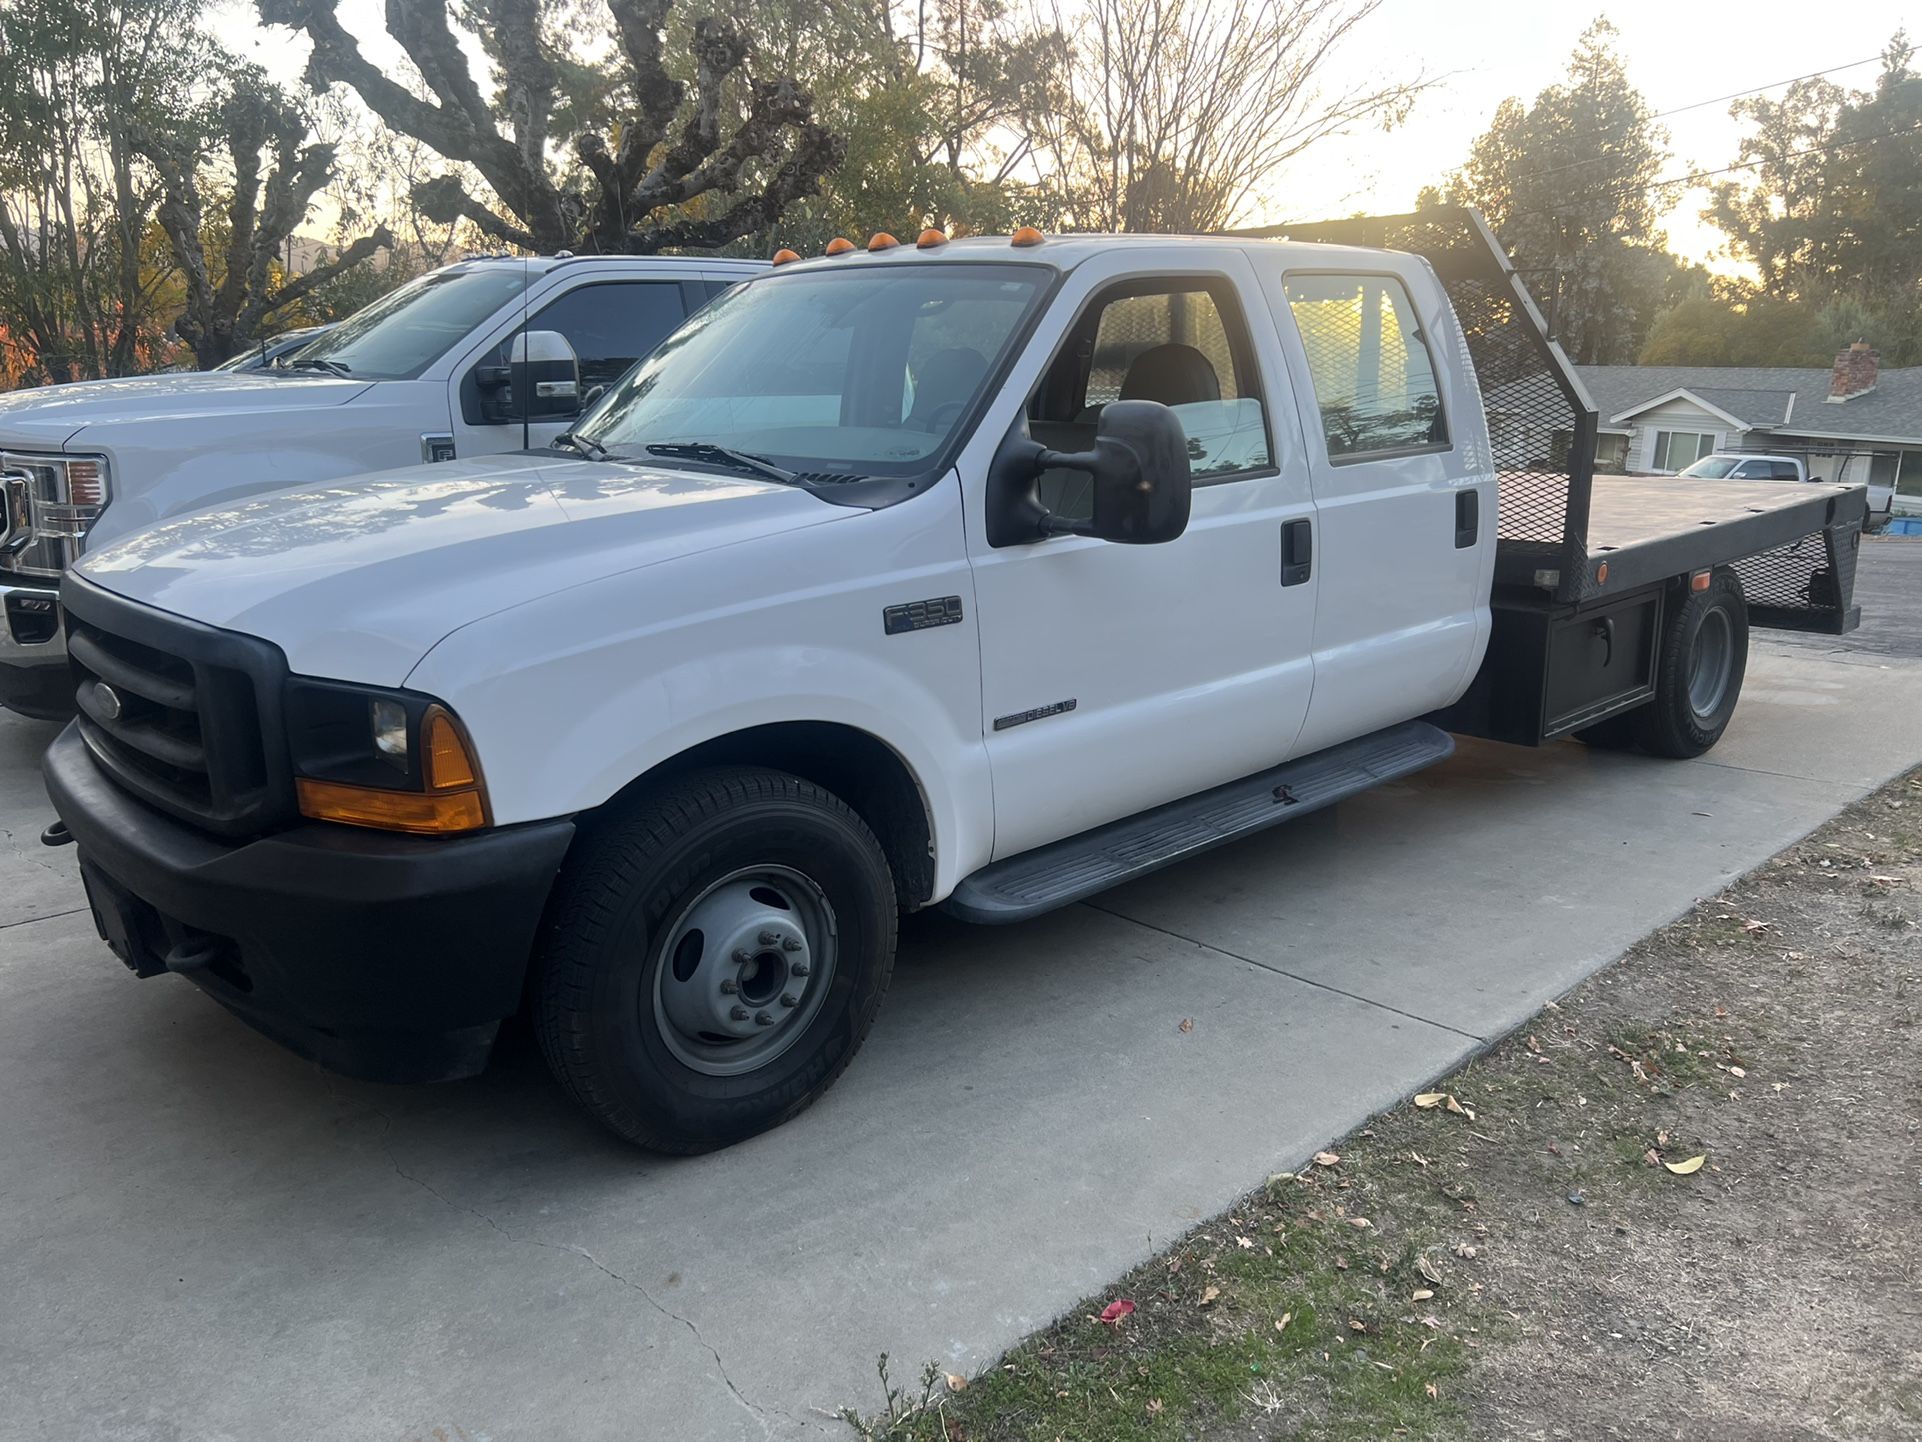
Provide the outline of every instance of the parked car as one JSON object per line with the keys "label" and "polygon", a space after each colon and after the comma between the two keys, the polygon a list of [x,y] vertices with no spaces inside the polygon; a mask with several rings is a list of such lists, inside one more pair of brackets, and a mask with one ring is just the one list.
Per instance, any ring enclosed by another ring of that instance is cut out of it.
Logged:
{"label": "parked car", "polygon": [[[1717,744],[1741,693],[1750,625],[1848,630],[1861,489],[1593,479],[1595,415],[1500,249],[1472,211],[1298,228],[1297,235],[1370,247],[1222,238],[1073,236],[875,241],[759,276],[710,305],[624,378],[555,446],[289,491],[162,523],[83,557],[64,585],[82,713],[49,749],[44,775],[103,937],[138,976],[181,973],[255,1025],[333,1068],[397,1081],[457,1077],[484,1066],[501,1021],[527,1004],[548,1063],[577,1102],[626,1139],[673,1152],[721,1146],[795,1116],[843,1073],[876,1018],[894,966],[897,912],[938,905],[977,923],[1020,921],[1447,757],[1451,729],[1528,744],[1565,736],[1690,758]],[[1490,437],[1475,379],[1529,395]],[[1556,432],[1579,438],[1537,475],[1526,462]]]}
{"label": "parked car", "polygon": [[291,357],[311,341],[333,329],[334,322],[289,330],[249,346],[233,356],[208,369],[217,372],[235,372],[268,369]]}
{"label": "parked car", "polygon": [[423,461],[438,462],[541,445],[559,435],[578,415],[584,395],[614,380],[714,294],[765,267],[765,262],[681,258],[584,256],[539,259],[487,258],[450,265],[404,285],[311,341],[282,366],[153,376],[48,387],[0,396],[0,704],[37,717],[74,713],[57,592],[61,575],[82,552],[176,515],[270,490]]}
{"label": "parked car", "polygon": [[[1789,455],[1716,452],[1702,458],[1679,472],[1679,477],[1690,479],[1794,481],[1798,482],[1847,481],[1851,478],[1843,474],[1829,477],[1812,475],[1806,459]],[[1871,477],[1866,483],[1867,508],[1870,514],[1888,513],[1893,505],[1894,484],[1877,484]],[[1855,456],[1850,454],[1838,458],[1844,470]]]}

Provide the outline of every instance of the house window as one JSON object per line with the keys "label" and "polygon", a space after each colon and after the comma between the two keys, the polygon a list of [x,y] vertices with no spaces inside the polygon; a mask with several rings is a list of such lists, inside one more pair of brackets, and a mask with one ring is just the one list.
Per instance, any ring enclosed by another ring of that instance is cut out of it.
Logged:
{"label": "house window", "polygon": [[1655,471],[1671,473],[1679,471],[1712,453],[1715,447],[1716,436],[1712,433],[1659,430],[1655,433],[1655,440],[1652,467]]}

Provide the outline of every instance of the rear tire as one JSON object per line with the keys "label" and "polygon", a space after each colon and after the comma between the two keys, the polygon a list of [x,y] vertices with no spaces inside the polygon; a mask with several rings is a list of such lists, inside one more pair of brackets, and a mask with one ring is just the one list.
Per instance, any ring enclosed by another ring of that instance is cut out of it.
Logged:
{"label": "rear tire", "polygon": [[897,899],[882,848],[865,823],[838,797],[794,775],[751,767],[690,773],[605,819],[582,838],[563,873],[537,962],[533,1007],[536,1031],[549,1067],[578,1104],[624,1138],[654,1150],[689,1154],[731,1144],[788,1120],[823,1094],[849,1064],[872,1025],[892,974]]}
{"label": "rear tire", "polygon": [[1745,674],[1749,638],[1746,606],[1739,579],[1731,569],[1717,567],[1706,590],[1687,592],[1665,621],[1657,667],[1656,694],[1651,702],[1631,713],[1637,743],[1650,754],[1677,760],[1699,756],[1717,744],[1733,715]]}

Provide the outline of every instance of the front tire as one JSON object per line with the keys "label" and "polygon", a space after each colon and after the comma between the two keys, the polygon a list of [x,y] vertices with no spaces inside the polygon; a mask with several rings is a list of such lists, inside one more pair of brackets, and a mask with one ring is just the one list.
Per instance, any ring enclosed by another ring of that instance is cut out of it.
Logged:
{"label": "front tire", "polygon": [[1656,693],[1653,700],[1634,712],[1636,742],[1651,755],[1686,760],[1704,754],[1719,741],[1733,714],[1745,675],[1748,646],[1747,610],[1739,579],[1730,568],[1716,568],[1705,591],[1690,591],[1666,620],[1657,665]]}
{"label": "front tire", "polygon": [[579,1105],[626,1139],[660,1152],[693,1153],[727,1145],[778,1125],[811,1104],[840,1076],[870,1029],[890,980],[895,948],[896,896],[884,853],[867,825],[840,798],[794,775],[754,767],[694,772],[603,820],[586,834],[563,872],[537,964],[533,1003],[536,1031],[550,1068]]}

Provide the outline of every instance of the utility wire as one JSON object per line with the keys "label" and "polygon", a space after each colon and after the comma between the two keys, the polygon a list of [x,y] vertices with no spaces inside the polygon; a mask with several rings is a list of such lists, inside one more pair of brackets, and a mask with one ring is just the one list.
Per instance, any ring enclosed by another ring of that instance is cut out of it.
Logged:
{"label": "utility wire", "polygon": [[[1745,90],[1696,102],[1652,114],[1646,119],[1653,121],[1723,102],[1752,95],[1784,85],[1788,85],[1877,62],[1883,57],[1878,55]],[[1603,155],[1593,155],[1582,159],[1513,177],[1509,182],[1511,186],[1520,182],[1533,180],[1604,162],[1610,157]]]}
{"label": "utility wire", "polygon": [[[1657,180],[1641,186],[1631,185],[1586,195],[1566,205],[1514,212],[1507,218],[1554,214],[1570,208],[1574,204],[1623,196],[1674,185],[1685,185],[1735,171],[1752,169],[1763,162],[1745,161],[1725,166]],[[1890,131],[1813,146],[1785,153],[1780,159],[1791,159],[1849,148],[1855,146],[1922,132],[1922,123]]]}

